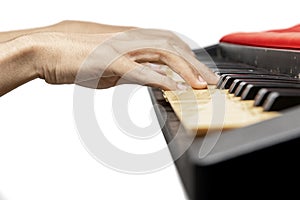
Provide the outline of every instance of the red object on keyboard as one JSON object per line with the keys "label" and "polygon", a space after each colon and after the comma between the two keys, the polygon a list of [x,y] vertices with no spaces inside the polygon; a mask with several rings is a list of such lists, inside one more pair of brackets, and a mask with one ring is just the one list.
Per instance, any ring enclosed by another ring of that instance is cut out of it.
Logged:
{"label": "red object on keyboard", "polygon": [[259,32],[241,32],[233,33],[226,35],[220,39],[220,42],[224,42],[228,43],[244,45],[260,47],[264,47],[284,49],[296,49],[300,50],[300,24],[297,25],[289,28],[283,29],[272,30]]}

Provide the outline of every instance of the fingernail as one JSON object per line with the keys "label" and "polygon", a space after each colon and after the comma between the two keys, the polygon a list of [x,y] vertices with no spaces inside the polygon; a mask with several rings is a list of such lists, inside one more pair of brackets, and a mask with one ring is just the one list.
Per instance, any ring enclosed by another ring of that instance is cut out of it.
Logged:
{"label": "fingernail", "polygon": [[184,84],[184,83],[181,82],[177,83],[177,88],[180,90],[187,90],[188,87]]}
{"label": "fingernail", "polygon": [[201,76],[198,76],[198,80],[203,83],[207,83],[206,82]]}

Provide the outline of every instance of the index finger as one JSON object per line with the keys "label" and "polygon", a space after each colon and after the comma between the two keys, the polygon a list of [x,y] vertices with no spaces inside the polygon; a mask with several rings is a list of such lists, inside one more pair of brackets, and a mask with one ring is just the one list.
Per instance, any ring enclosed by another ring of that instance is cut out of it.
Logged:
{"label": "index finger", "polygon": [[182,77],[191,87],[199,89],[205,88],[207,87],[207,83],[202,79],[199,72],[190,64],[184,59],[180,56],[173,52],[161,49],[156,49],[149,48],[145,49],[140,49],[129,54],[131,58],[135,61],[140,62],[156,62],[163,63],[168,66],[174,71]]}

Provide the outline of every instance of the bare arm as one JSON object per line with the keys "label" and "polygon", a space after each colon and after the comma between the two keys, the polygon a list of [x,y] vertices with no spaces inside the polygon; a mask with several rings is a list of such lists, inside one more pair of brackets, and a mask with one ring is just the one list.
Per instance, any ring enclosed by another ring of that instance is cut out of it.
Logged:
{"label": "bare arm", "polygon": [[[181,76],[188,84],[194,88],[205,88],[209,84],[213,84],[217,82],[218,78],[209,69],[194,58],[192,52],[187,45],[171,32],[165,31],[139,29],[132,27],[112,26],[87,22],[65,21],[51,26],[32,29],[0,33],[0,96],[27,82],[36,78],[43,78],[47,83],[56,84],[70,84],[75,83],[83,86],[95,88],[106,88],[125,83],[134,83],[152,86],[167,90],[174,90],[181,89],[176,82],[156,69],[142,63],[158,63],[166,65]],[[94,79],[101,71],[103,75],[97,85],[91,84],[90,80]],[[85,80],[78,82],[76,78],[80,70],[83,72]],[[108,51],[114,51],[115,57],[105,63],[104,60],[112,54]],[[94,50],[100,47],[107,47],[98,52]],[[84,69],[81,68],[84,63]]]}
{"label": "bare arm", "polygon": [[48,26],[35,28],[22,30],[18,30],[5,32],[0,32],[0,42],[3,42],[14,39],[23,35],[32,34],[32,33],[49,32],[75,33],[90,34],[103,34],[121,32],[127,31],[129,30],[136,29],[136,27],[121,26],[117,26],[102,24],[92,22],[88,22],[78,21],[66,20],[68,21],[64,21]]}
{"label": "bare arm", "polygon": [[30,42],[25,41],[21,38],[15,39],[4,43],[0,43],[0,96],[1,96],[19,86],[27,82],[36,78],[37,76],[36,71],[32,64],[32,60],[35,55],[35,49],[31,46]]}

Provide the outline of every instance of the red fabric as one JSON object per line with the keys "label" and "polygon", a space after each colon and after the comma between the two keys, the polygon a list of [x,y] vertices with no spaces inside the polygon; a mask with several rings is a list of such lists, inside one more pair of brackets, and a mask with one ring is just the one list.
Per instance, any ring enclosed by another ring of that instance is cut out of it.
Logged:
{"label": "red fabric", "polygon": [[289,28],[272,30],[260,32],[242,32],[234,33],[226,35],[220,39],[220,42],[224,42],[236,44],[253,46],[262,47],[267,47],[285,49],[295,49],[300,50],[300,24],[297,25]]}

